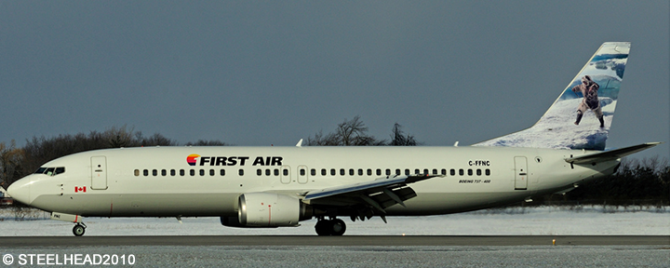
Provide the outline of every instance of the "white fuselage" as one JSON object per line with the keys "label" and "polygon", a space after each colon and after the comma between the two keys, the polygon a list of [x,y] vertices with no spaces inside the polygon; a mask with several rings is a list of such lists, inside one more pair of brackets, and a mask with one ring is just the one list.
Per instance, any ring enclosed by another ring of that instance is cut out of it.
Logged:
{"label": "white fuselage", "polygon": [[[406,207],[395,205],[387,208],[387,215],[430,215],[462,212],[524,200],[530,196],[555,192],[571,188],[581,181],[612,173],[620,161],[612,161],[590,165],[572,165],[563,160],[572,156],[585,155],[587,151],[496,147],[383,147],[173,147],[127,148],[90,151],[59,158],[44,164],[43,167],[65,167],[65,172],[57,175],[33,174],[15,182],[13,195],[19,200],[42,210],[86,216],[124,217],[175,216],[237,216],[238,198],[241,194],[257,192],[274,192],[299,197],[308,191],[372,180],[397,172],[404,174],[446,173],[445,177],[437,177],[410,184],[417,196],[405,202]],[[193,154],[199,155],[194,166],[187,164],[187,157]]]}

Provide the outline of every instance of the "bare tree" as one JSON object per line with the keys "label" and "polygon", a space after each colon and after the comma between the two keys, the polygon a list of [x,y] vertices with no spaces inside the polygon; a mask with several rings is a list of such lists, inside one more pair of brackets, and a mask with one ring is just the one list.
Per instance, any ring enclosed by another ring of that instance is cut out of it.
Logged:
{"label": "bare tree", "polygon": [[313,137],[308,137],[308,145],[327,146],[360,146],[381,145],[385,145],[385,141],[376,139],[372,136],[367,134],[368,129],[360,118],[360,116],[356,116],[351,120],[346,119],[338,125],[334,133],[324,135],[321,130]]}
{"label": "bare tree", "polygon": [[131,147],[136,146],[134,138],[134,128],[132,127],[128,129],[126,125],[119,127],[115,126],[111,128],[104,132],[104,136],[109,139],[109,143],[111,148]]}
{"label": "bare tree", "polygon": [[218,140],[198,140],[198,141],[194,143],[193,142],[189,142],[185,145],[190,146],[225,146],[229,145],[225,143]]}
{"label": "bare tree", "polygon": [[398,123],[396,122],[393,127],[391,137],[391,141],[388,145],[395,146],[416,146],[417,144],[416,140],[415,140],[413,135],[403,135],[402,126]]}
{"label": "bare tree", "polygon": [[22,174],[22,164],[24,160],[24,152],[21,148],[17,148],[14,140],[13,139],[8,147],[4,142],[0,144],[0,185],[4,188],[8,187],[12,183],[16,180],[20,178]]}

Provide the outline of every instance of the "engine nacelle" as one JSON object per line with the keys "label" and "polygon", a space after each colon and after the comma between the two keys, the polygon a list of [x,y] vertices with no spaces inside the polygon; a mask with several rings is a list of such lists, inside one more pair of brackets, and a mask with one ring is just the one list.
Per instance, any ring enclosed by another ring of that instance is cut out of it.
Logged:
{"label": "engine nacelle", "polygon": [[240,227],[269,227],[292,226],[296,226],[300,220],[310,219],[312,215],[311,209],[307,205],[302,203],[298,198],[287,195],[271,193],[248,193],[239,196],[238,221]]}

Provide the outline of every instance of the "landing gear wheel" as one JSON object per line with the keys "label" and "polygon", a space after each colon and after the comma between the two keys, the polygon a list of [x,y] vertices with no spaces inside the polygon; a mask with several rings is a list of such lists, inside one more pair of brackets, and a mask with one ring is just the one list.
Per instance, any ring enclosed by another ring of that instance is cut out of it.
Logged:
{"label": "landing gear wheel", "polygon": [[325,220],[319,220],[315,226],[315,229],[319,237],[320,236],[329,236],[330,234],[329,230],[330,222],[331,221]]}
{"label": "landing gear wheel", "polygon": [[322,220],[318,221],[315,227],[316,232],[320,236],[341,236],[345,233],[346,229],[346,225],[343,220],[337,219],[331,220]]}
{"label": "landing gear wheel", "polygon": [[74,226],[72,231],[75,236],[82,236],[85,232],[85,226],[81,225],[82,224],[78,224]]}
{"label": "landing gear wheel", "polygon": [[332,236],[341,236],[345,233],[346,229],[346,225],[343,221],[339,219],[335,219],[330,221],[330,232]]}

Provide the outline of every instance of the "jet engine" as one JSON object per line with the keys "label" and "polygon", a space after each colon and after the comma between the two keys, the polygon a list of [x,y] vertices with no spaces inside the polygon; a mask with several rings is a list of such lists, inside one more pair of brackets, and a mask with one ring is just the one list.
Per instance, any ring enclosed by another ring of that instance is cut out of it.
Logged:
{"label": "jet engine", "polygon": [[238,217],[221,217],[221,223],[226,226],[235,227],[274,227],[297,226],[299,221],[312,218],[312,208],[301,202],[298,198],[283,194],[269,193],[247,193],[239,197]]}

